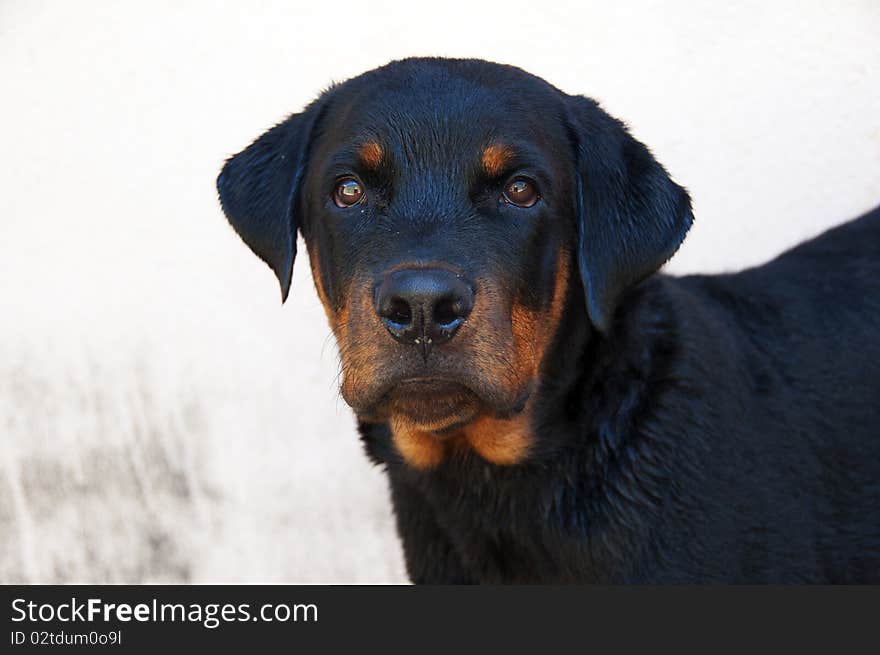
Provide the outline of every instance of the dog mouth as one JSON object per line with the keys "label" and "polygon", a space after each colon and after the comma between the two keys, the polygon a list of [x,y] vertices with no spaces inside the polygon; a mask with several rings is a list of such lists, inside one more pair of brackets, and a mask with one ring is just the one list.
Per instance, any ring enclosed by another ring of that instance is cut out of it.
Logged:
{"label": "dog mouth", "polygon": [[441,437],[452,432],[475,418],[483,408],[483,403],[473,391],[461,383],[447,379],[422,377],[403,380],[390,389],[379,404],[379,413],[404,419],[410,424]]}
{"label": "dog mouth", "polygon": [[386,423],[406,424],[408,428],[442,436],[464,426],[483,414],[504,420],[512,417],[523,409],[534,388],[532,379],[523,383],[513,378],[509,371],[499,366],[494,375],[487,374],[486,367],[480,367],[459,357],[450,357],[438,352],[431,355],[436,358],[429,365],[414,357],[398,359],[375,356],[371,365],[348,366],[344,373],[340,391],[342,397],[360,420],[366,423]]}

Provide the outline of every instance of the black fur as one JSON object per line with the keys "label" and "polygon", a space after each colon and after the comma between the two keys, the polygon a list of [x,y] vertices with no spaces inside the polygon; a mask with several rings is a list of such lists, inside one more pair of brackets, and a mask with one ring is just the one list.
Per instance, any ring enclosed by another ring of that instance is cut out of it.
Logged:
{"label": "black fur", "polygon": [[[529,302],[540,308],[552,283],[547,253],[569,242],[579,279],[570,284],[560,324],[536,384],[533,446],[526,461],[510,466],[491,465],[472,452],[459,453],[427,471],[414,469],[397,454],[386,425],[363,421],[359,426],[370,458],[386,468],[410,577],[417,583],[582,582],[880,583],[880,209],[826,233],[763,266],[732,275],[672,277],[654,273],[678,248],[692,220],[689,199],[641,144],[591,100],[569,96],[518,69],[470,60],[405,60],[339,85],[229,161],[217,182],[224,210],[243,240],[274,269],[286,297],[299,226],[319,267],[331,307],[339,305],[341,291],[412,252],[454,262],[469,271],[498,270]],[[543,204],[529,215],[484,202],[498,183],[476,178],[460,153],[502,127],[529,147],[546,189]],[[343,215],[327,203],[329,172],[353,134],[370,134],[382,128],[402,145],[393,169],[364,175],[376,200],[359,215]]]}
{"label": "black fur", "polygon": [[303,112],[272,128],[245,150],[229,160],[217,180],[221,204],[232,226],[253,252],[267,263],[279,279],[283,301],[288,297],[296,248],[296,232],[298,224],[294,209],[297,204],[297,193],[305,166],[312,129],[320,109],[317,103]]}

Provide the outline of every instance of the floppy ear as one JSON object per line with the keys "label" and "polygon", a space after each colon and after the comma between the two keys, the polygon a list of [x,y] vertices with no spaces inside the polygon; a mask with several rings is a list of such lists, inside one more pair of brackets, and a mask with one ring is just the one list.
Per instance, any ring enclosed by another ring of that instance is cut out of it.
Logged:
{"label": "floppy ear", "polygon": [[620,296],[627,289],[659,269],[678,249],[693,221],[690,199],[685,189],[675,184],[645,146],[630,135],[624,124],[605,113],[594,100],[568,95],[568,117],[576,147],[578,250],[579,268],[586,296],[587,311],[594,326],[604,334],[608,331]]}
{"label": "floppy ear", "polygon": [[243,151],[229,158],[217,179],[217,187],[223,211],[234,229],[251,250],[271,267],[280,282],[283,302],[288,297],[296,248],[296,232],[298,224],[296,213],[297,191],[303,176],[312,134],[320,109],[317,100],[299,114],[295,114],[269,130]]}

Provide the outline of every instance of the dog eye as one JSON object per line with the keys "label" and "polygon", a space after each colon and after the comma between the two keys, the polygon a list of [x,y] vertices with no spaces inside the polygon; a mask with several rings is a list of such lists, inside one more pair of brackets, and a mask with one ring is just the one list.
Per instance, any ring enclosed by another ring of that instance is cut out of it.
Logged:
{"label": "dog eye", "polygon": [[348,177],[339,181],[334,192],[334,200],[337,206],[341,208],[351,207],[361,201],[365,195],[363,187],[360,182],[353,178]]}
{"label": "dog eye", "polygon": [[527,208],[533,206],[539,198],[539,194],[535,185],[532,181],[521,177],[515,178],[508,183],[503,192],[503,197],[504,201],[519,207]]}

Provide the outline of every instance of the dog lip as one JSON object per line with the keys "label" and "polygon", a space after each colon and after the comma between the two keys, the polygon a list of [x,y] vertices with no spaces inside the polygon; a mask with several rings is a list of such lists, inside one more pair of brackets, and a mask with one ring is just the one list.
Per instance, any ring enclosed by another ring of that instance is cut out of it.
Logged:
{"label": "dog lip", "polygon": [[478,394],[460,381],[444,377],[432,377],[420,376],[402,379],[395,383],[375,406],[382,415],[398,415],[406,418],[414,424],[423,425],[431,432],[438,431],[442,432],[449,427],[468,422],[478,413],[484,405]]}
{"label": "dog lip", "polygon": [[424,373],[390,380],[379,387],[370,389],[365,395],[353,394],[343,386],[341,395],[360,419],[370,422],[381,422],[387,420],[396,398],[402,394],[408,395],[417,394],[434,397],[459,395],[500,418],[508,418],[522,411],[534,391],[534,384],[529,384],[518,390],[515,396],[502,400],[486,394],[484,389],[474,386],[473,382],[458,376],[441,373],[434,375]]}
{"label": "dog lip", "polygon": [[387,405],[399,391],[403,390],[409,393],[420,391],[425,393],[462,392],[467,392],[479,398],[478,393],[462,380],[446,375],[420,375],[409,377],[399,378],[388,384],[374,397],[378,398],[369,406],[373,408],[383,405]]}
{"label": "dog lip", "polygon": [[479,396],[471,389],[459,381],[443,377],[415,377],[400,380],[393,385],[384,396],[383,400],[393,405],[404,399],[409,399],[413,397],[438,398],[449,398],[460,397],[464,399],[475,399]]}
{"label": "dog lip", "polygon": [[445,376],[418,376],[399,380],[388,392],[392,393],[401,387],[419,387],[443,389],[447,388],[451,389],[456,387],[463,390],[471,391],[468,387],[459,381]]}

